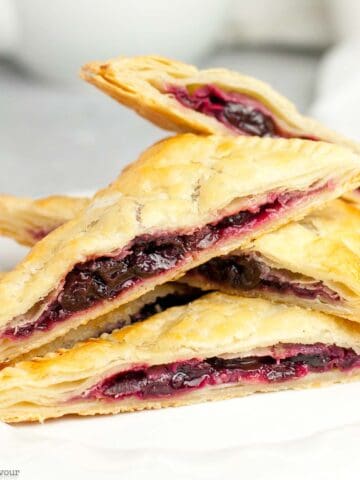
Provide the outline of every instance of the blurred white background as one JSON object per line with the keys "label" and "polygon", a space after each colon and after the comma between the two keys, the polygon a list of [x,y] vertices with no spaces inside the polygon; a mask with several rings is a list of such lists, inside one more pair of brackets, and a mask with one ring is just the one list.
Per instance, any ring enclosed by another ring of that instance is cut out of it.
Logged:
{"label": "blurred white background", "polygon": [[236,0],[89,0],[0,0],[0,161],[1,167],[0,190],[21,195],[39,196],[57,192],[93,190],[109,182],[126,162],[133,160],[141,150],[165,134],[78,79],[77,72],[82,63],[96,59],[106,59],[111,56],[156,53],[166,55],[203,66],[223,66],[256,76],[270,83],[297,104],[301,111],[311,113],[355,139],[360,139],[360,127],[356,112],[360,106],[360,69],[358,60],[360,51],[360,2],[355,0],[254,0],[247,2]]}

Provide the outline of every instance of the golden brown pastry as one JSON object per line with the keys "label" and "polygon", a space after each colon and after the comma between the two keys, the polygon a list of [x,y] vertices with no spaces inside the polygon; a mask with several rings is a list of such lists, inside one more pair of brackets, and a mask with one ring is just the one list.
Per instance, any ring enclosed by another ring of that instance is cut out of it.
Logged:
{"label": "golden brown pastry", "polygon": [[256,79],[224,69],[199,70],[194,66],[156,56],[143,56],[131,58],[121,57],[104,62],[93,62],[84,66],[81,71],[81,76],[86,80],[121,103],[131,108],[144,117],[162,128],[172,131],[212,134],[216,133],[236,135],[251,135],[289,138],[294,137],[324,140],[348,146],[360,153],[360,145],[328,129],[314,120],[303,116],[296,110],[295,106],[268,85]]}
{"label": "golden brown pastry", "polygon": [[6,236],[14,239],[19,243],[27,246],[31,246],[41,239],[54,229],[71,219],[83,209],[88,203],[90,199],[84,198],[61,196],[53,196],[37,200],[7,195],[0,195],[0,235]]}
{"label": "golden brown pastry", "polygon": [[247,299],[214,292],[184,306],[171,308],[144,321],[92,340],[75,345],[72,349],[60,351],[39,359],[19,363],[0,372],[0,419],[7,422],[38,421],[70,414],[86,415],[105,414],[181,405],[246,395],[250,393],[321,386],[331,383],[360,379],[360,325],[310,310],[260,299]]}
{"label": "golden brown pastry", "polygon": [[211,136],[203,137],[187,134],[160,142],[145,152],[137,162],[128,167],[112,185],[97,194],[79,215],[38,242],[26,258],[0,281],[0,362],[5,362],[50,342],[56,338],[137,298],[159,285],[175,279],[191,269],[217,256],[226,254],[249,243],[253,239],[290,221],[304,217],[308,212],[359,184],[360,168],[359,157],[343,147],[312,141]]}
{"label": "golden brown pastry", "polygon": [[341,200],[335,200],[321,209],[313,212],[300,221],[290,223],[253,241],[250,246],[240,251],[233,252],[229,255],[217,257],[187,273],[182,280],[192,285],[208,290],[217,289],[228,293],[249,296],[257,296],[316,309],[356,321],[360,321],[360,209]]}

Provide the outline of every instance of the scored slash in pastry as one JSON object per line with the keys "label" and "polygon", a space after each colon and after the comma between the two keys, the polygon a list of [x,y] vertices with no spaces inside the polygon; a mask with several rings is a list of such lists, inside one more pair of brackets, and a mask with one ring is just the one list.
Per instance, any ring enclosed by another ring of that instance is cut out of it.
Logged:
{"label": "scored slash in pastry", "polygon": [[112,185],[98,193],[76,217],[51,233],[33,247],[28,256],[11,272],[4,276],[0,282],[0,362],[5,362],[50,342],[83,324],[139,297],[156,286],[178,278],[188,270],[217,256],[226,254],[245,245],[255,238],[282,225],[305,216],[308,212],[359,184],[360,168],[359,157],[343,147],[312,141],[211,136],[203,137],[187,134],[160,142],[145,152],[138,161],[127,168]]}
{"label": "scored slash in pastry", "polygon": [[356,321],[360,321],[360,209],[341,200],[335,200],[326,206],[310,214],[300,221],[288,224],[255,240],[250,246],[240,251],[233,252],[229,255],[217,257],[188,272],[182,280],[192,285],[208,290],[218,289],[227,293],[263,297],[273,300],[296,304],[309,307]]}
{"label": "scored slash in pastry", "polygon": [[50,232],[67,221],[72,219],[76,215],[88,204],[89,199],[84,198],[61,196],[53,196],[42,199],[36,200],[8,195],[0,195],[0,235],[10,237],[14,239],[19,243],[27,246],[31,246],[47,235]]}
{"label": "scored slash in pastry", "polygon": [[166,130],[211,134],[215,133],[239,135],[249,135],[292,138],[293,137],[321,140],[342,144],[360,153],[360,145],[328,129],[316,121],[301,115],[292,103],[261,81],[226,69],[217,68],[205,70],[199,70],[194,66],[156,56],[143,56],[131,58],[121,57],[104,62],[93,62],[84,66],[81,71],[82,78],[94,85],[121,103],[133,109],[139,114]]}
{"label": "scored slash in pastry", "polygon": [[171,308],[144,321],[76,345],[71,349],[49,354],[45,357],[21,362],[0,371],[0,418],[6,422],[38,421],[70,414],[87,415],[115,413],[182,405],[241,396],[257,392],[313,387],[360,379],[360,325],[352,322],[311,310],[268,301],[263,299],[249,299],[218,293],[212,293],[184,306]]}

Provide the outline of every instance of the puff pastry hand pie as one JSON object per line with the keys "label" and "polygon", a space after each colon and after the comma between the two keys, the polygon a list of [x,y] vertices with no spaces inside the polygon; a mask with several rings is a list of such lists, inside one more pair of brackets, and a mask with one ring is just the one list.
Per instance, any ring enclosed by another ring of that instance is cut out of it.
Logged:
{"label": "puff pastry hand pie", "polygon": [[244,245],[256,237],[292,220],[303,217],[310,210],[358,185],[360,166],[358,156],[343,147],[312,141],[211,136],[203,137],[187,134],[160,142],[143,154],[139,161],[129,166],[111,186],[98,193],[79,215],[38,242],[26,258],[0,281],[0,362],[5,362],[52,341],[59,336],[132,300],[220,254],[226,254]]}
{"label": "puff pastry hand pie", "polygon": [[258,296],[309,307],[360,322],[360,210],[355,206],[340,200],[335,200],[325,207],[312,213],[299,222],[293,222],[255,240],[249,248],[212,259],[208,262],[190,271],[182,280],[205,289],[217,289],[229,293],[250,296]]}
{"label": "puff pastry hand pie", "polygon": [[88,204],[89,199],[63,196],[52,196],[47,198],[36,200],[8,195],[0,195],[0,235],[11,237],[19,243],[27,246],[31,246],[44,237],[50,232],[67,221],[72,219],[83,208]]}
{"label": "puff pastry hand pie", "polygon": [[104,62],[94,62],[84,66],[81,72],[83,78],[103,91],[157,125],[171,131],[202,133],[210,134],[214,133],[279,137],[297,137],[328,141],[345,145],[360,153],[360,145],[328,129],[312,119],[302,116],[290,102],[266,84],[256,79],[224,69],[199,70],[193,66],[164,58],[153,56],[131,58],[121,57]]}
{"label": "puff pastry hand pie", "polygon": [[360,325],[310,310],[259,299],[249,299],[213,293],[184,306],[171,308],[142,322],[101,337],[78,344],[71,349],[50,354],[46,357],[18,363],[0,371],[0,418],[6,422],[39,421],[68,414],[90,415],[114,413],[181,405],[282,389],[312,387],[337,382],[349,381],[360,377]]}

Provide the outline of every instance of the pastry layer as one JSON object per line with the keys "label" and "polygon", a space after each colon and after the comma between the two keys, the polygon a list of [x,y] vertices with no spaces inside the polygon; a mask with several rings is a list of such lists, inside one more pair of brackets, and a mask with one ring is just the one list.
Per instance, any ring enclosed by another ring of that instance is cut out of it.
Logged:
{"label": "pastry layer", "polygon": [[234,237],[251,228],[255,230],[260,225],[265,224],[292,207],[313,196],[332,187],[325,185],[320,187],[313,187],[303,193],[298,191],[281,193],[271,192],[261,205],[254,204],[251,208],[229,216],[224,217],[219,221],[205,226],[189,234],[172,234],[157,236],[138,237],[116,255],[104,256],[76,265],[66,277],[63,285],[60,291],[41,313],[37,318],[10,326],[1,333],[3,337],[16,340],[28,337],[39,331],[51,330],[59,322],[63,322],[76,313],[93,307],[105,300],[113,299],[149,278],[161,275],[165,272],[170,271],[196,254],[226,241],[229,236]]}
{"label": "pastry layer", "polygon": [[219,289],[229,293],[253,296],[262,296],[273,300],[289,302],[318,309],[328,313],[336,314],[355,321],[360,321],[360,213],[358,208],[343,201],[337,200],[311,214],[301,221],[289,224],[276,231],[256,239],[250,248],[213,259],[189,272],[182,280],[206,289]]}
{"label": "pastry layer", "polygon": [[[40,241],[20,264],[0,281],[0,326],[2,333],[0,344],[0,361],[4,362],[51,341],[67,332],[142,295],[156,286],[178,277],[188,270],[220,254],[224,254],[244,245],[253,239],[291,220],[303,217],[308,211],[341,194],[359,183],[359,158],[342,147],[310,141],[216,136],[200,137],[188,134],[161,142],[145,152],[139,161],[128,167],[112,185],[99,193],[75,218]],[[29,325],[37,327],[30,336],[26,335]]]}
{"label": "pastry layer", "polygon": [[194,66],[154,56],[132,58],[120,57],[104,62],[92,62],[82,68],[81,74],[84,79],[157,125],[171,131],[190,132],[211,134],[213,133],[292,137],[318,139],[346,145],[359,153],[360,149],[358,144],[328,129],[314,120],[300,115],[295,106],[268,85],[256,79],[225,69],[218,69],[199,70]]}
{"label": "pastry layer", "polygon": [[28,246],[32,246],[56,228],[66,222],[73,218],[88,204],[89,200],[85,198],[70,197],[62,196],[53,196],[37,200],[6,195],[0,195],[0,235],[6,236],[14,239],[19,243]]}
{"label": "pastry layer", "polygon": [[107,413],[182,404],[241,395],[254,392],[317,385],[334,381],[345,381],[359,377],[360,325],[310,310],[259,299],[248,299],[214,292],[186,305],[168,309],[148,319],[99,338],[75,345],[72,349],[50,354],[43,358],[18,363],[14,366],[5,368],[0,373],[0,417],[7,421],[41,420],[72,413],[84,414]]}
{"label": "pastry layer", "polygon": [[186,304],[205,294],[202,290],[190,287],[184,284],[174,283],[169,283],[157,287],[153,290],[130,302],[106,314],[99,318],[92,319],[86,324],[73,329],[49,343],[46,344],[21,356],[17,360],[25,360],[43,356],[50,352],[65,348],[71,348],[78,342],[93,338],[97,338],[102,335],[146,319],[151,316],[172,307]]}

